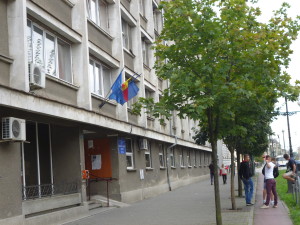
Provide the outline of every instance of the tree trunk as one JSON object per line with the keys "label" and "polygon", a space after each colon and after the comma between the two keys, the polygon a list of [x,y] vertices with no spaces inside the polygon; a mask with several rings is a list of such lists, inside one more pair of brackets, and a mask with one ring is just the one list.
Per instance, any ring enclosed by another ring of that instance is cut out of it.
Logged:
{"label": "tree trunk", "polygon": [[[243,192],[242,180],[238,177],[238,195],[239,197],[243,197],[242,191]],[[239,172],[240,164],[240,152],[237,148],[237,168]]]}
{"label": "tree trunk", "polygon": [[219,180],[218,176],[219,176],[218,170],[218,166],[217,149],[217,142],[216,140],[212,140],[211,144],[212,146],[212,157],[214,168],[214,188],[215,200],[216,218],[216,224],[218,225],[222,225],[222,221],[221,208],[220,199],[219,184]]}
{"label": "tree trunk", "polygon": [[235,192],[234,177],[235,179],[234,173],[235,169],[234,154],[234,148],[230,147],[229,150],[231,154],[231,175],[230,173],[231,179],[231,196],[232,210],[236,210]]}

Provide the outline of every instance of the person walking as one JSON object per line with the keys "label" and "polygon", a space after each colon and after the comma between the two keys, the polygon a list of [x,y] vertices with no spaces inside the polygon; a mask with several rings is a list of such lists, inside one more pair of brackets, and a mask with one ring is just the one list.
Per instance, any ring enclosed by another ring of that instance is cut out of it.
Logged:
{"label": "person walking", "polygon": [[284,154],[283,158],[284,157],[287,161],[288,159],[287,168],[287,172],[283,174],[283,178],[287,180],[292,182],[294,185],[295,181],[296,168],[296,164],[294,160],[290,158],[291,157],[287,154]]}
{"label": "person walking", "polygon": [[250,156],[247,154],[244,155],[244,160],[241,162],[239,172],[238,170],[238,174],[241,180],[242,180],[244,184],[245,196],[246,204],[247,206],[251,206],[254,204],[251,202],[253,195],[253,191],[254,187],[252,179],[253,174],[250,162]]}
{"label": "person walking", "polygon": [[214,166],[212,161],[209,166],[210,171],[210,175],[211,185],[213,185],[214,177]]}
{"label": "person walking", "polygon": [[269,206],[271,195],[271,190],[274,196],[274,203],[273,208],[277,208],[277,195],[276,186],[276,182],[274,178],[273,172],[274,168],[276,165],[271,161],[271,157],[268,155],[267,154],[266,159],[265,174],[266,184],[267,196],[266,201],[261,208],[264,209],[270,208],[269,207]]}
{"label": "person walking", "polygon": [[224,166],[224,165],[223,163],[221,169],[221,173],[223,180],[223,184],[226,184],[227,182],[227,171]]}

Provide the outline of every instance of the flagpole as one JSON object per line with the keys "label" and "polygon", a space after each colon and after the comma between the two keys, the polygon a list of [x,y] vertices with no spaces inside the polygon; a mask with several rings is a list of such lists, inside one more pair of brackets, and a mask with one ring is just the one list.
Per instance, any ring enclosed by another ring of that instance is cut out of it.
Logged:
{"label": "flagpole", "polygon": [[[105,98],[99,106],[100,110],[108,101],[108,98],[107,98],[110,93],[111,89],[111,87],[108,92],[105,97]],[[123,72],[124,68],[123,68],[119,74]]]}

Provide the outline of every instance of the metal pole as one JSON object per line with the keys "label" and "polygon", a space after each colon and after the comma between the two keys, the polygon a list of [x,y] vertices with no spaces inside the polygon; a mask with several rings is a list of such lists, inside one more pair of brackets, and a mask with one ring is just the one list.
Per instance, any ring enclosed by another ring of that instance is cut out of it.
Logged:
{"label": "metal pole", "polygon": [[284,153],[286,153],[285,141],[284,134],[284,130],[282,130],[283,135],[283,139],[284,149]]}
{"label": "metal pole", "polygon": [[293,158],[293,153],[291,141],[290,128],[289,119],[289,115],[287,102],[287,98],[285,96],[286,111],[287,120],[288,132],[289,144],[290,148],[289,146],[290,157]]}

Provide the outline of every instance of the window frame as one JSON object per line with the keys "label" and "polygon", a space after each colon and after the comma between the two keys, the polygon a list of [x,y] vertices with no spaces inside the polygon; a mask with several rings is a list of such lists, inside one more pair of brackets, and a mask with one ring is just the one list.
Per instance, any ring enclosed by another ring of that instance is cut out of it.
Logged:
{"label": "window frame", "polygon": [[159,158],[160,168],[164,168],[166,167],[165,156],[164,152],[164,148],[163,144],[159,144]]}
{"label": "window frame", "polygon": [[131,50],[132,42],[131,29],[132,29],[128,22],[125,19],[121,18],[121,24],[122,40],[123,48],[129,51]]}
{"label": "window frame", "polygon": [[184,155],[183,149],[179,150],[182,152],[180,152],[181,154],[179,156],[179,160],[180,166],[181,168],[185,168]]}
{"label": "window frame", "polygon": [[[134,152],[133,144],[133,140],[131,138],[127,138],[125,139],[126,145],[126,163],[127,167],[126,165],[127,170],[133,170],[135,167]],[[131,162],[132,166],[130,168],[127,164],[127,157],[130,157],[131,158]],[[130,140],[131,152],[127,151],[127,145]]]}
{"label": "window frame", "polygon": [[[43,59],[43,65],[40,65],[44,70],[47,75],[51,76],[68,83],[73,84],[74,80],[73,74],[72,71],[72,46],[69,42],[58,36],[54,34],[38,24],[27,18],[27,21],[26,28],[29,28],[28,24],[30,24],[30,45],[31,49],[27,46],[27,51],[28,59],[28,63],[34,63],[36,64],[34,57],[34,49],[33,40],[34,26],[42,31],[42,39],[43,51],[42,55]],[[68,60],[70,65],[69,71],[70,73],[66,75],[67,79],[63,79],[61,78],[63,74],[62,73],[59,68],[60,66],[59,61],[60,63],[59,53],[58,40],[66,45],[67,45],[69,50],[68,53],[70,57]],[[48,35],[54,38],[54,46],[55,58],[54,63],[55,67],[54,70],[54,74],[51,74],[47,72],[46,51],[46,43],[47,35]],[[28,45],[29,45],[28,34],[26,31],[27,41],[27,45]],[[29,57],[29,51],[31,50],[30,54],[31,54],[31,57]]]}
{"label": "window frame", "polygon": [[[145,163],[146,169],[153,169],[152,156],[151,148],[151,144],[149,140],[147,140],[148,144],[146,145],[148,145],[148,149],[147,150],[146,149],[144,153],[145,155]],[[150,156],[149,157],[149,161],[150,165],[148,167],[147,164],[146,155]]]}
{"label": "window frame", "polygon": [[171,168],[176,168],[176,162],[175,159],[176,161],[175,156],[175,152],[174,148],[171,148],[170,151],[170,158]]}
{"label": "window frame", "polygon": [[189,168],[192,167],[191,164],[191,157],[190,150],[187,150],[187,165]]}
{"label": "window frame", "polygon": [[[104,97],[109,93],[105,93],[105,86],[104,77],[106,76],[103,72],[103,68],[105,68],[110,71],[109,76],[109,82],[110,84],[108,90],[110,90],[110,88],[112,85],[112,75],[111,68],[107,66],[101,62],[97,60],[92,57],[90,57],[89,62],[89,70],[90,82],[93,82],[88,86],[93,89],[91,90],[90,90],[92,94],[102,97]],[[95,91],[96,87],[97,79],[100,83],[98,84],[99,88],[101,85],[101,92],[103,93],[98,93]],[[98,73],[98,78],[96,78],[96,73],[95,69],[98,65],[99,66],[100,76]],[[90,67],[92,61],[93,67],[93,73],[91,76],[90,71]]]}
{"label": "window frame", "polygon": [[[90,20],[96,25],[102,29],[107,32],[109,32],[110,25],[109,22],[109,4],[107,1],[103,0],[86,0],[87,6],[87,15],[89,20]],[[92,10],[90,2],[92,1],[94,1],[96,2],[95,15],[95,21],[92,17]],[[102,17],[101,11],[102,11],[99,4],[100,2],[105,5],[105,15],[106,16]],[[105,19],[107,20],[103,21],[102,22],[102,18],[107,18]]]}

